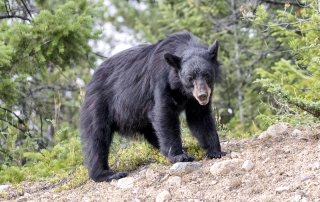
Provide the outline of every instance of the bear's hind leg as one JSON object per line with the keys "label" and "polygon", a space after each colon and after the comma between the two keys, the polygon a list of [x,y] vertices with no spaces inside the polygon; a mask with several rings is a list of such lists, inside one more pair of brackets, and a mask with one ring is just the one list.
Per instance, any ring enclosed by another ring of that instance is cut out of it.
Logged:
{"label": "bear's hind leg", "polygon": [[[80,118],[81,134],[82,141],[84,145],[84,150],[86,155],[87,165],[88,165],[89,177],[96,182],[109,181],[113,179],[117,179],[125,177],[129,174],[125,172],[114,172],[110,171],[108,164],[108,157],[109,151],[114,131],[110,119],[108,118],[108,114],[106,104],[102,103],[99,104],[97,99],[93,108],[93,103],[85,102],[83,106]],[[89,111],[90,107],[94,109],[94,111]]]}
{"label": "bear's hind leg", "polygon": [[108,157],[109,149],[112,138],[111,139],[111,134],[105,134],[105,133],[101,136],[96,136],[96,137],[92,142],[92,147],[88,150],[87,151],[87,157],[89,172],[89,176],[93,181],[97,182],[110,181],[113,179],[119,179],[127,176],[129,174],[125,172],[114,172],[110,171],[108,164]]}

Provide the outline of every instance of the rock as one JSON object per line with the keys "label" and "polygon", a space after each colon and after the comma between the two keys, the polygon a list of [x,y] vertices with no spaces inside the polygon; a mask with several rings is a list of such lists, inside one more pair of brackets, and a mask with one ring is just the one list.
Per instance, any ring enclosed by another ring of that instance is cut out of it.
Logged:
{"label": "rock", "polygon": [[17,201],[18,202],[24,202],[28,200],[29,199],[25,196],[22,196],[18,198]]}
{"label": "rock", "polygon": [[213,185],[217,184],[219,182],[215,180],[213,180],[213,182],[212,180],[210,184]]}
{"label": "rock", "polygon": [[269,136],[274,137],[275,137],[285,134],[289,128],[291,128],[290,124],[288,123],[278,123],[280,124],[276,124],[269,127],[266,132],[267,132]]}
{"label": "rock", "polygon": [[0,185],[0,191],[5,191],[9,186],[10,185]]}
{"label": "rock", "polygon": [[302,202],[308,202],[308,199],[305,197],[303,197],[301,201]]}
{"label": "rock", "polygon": [[261,133],[258,137],[258,139],[264,139],[269,137],[269,134],[265,131]]}
{"label": "rock", "polygon": [[269,157],[265,159],[262,163],[263,164],[267,163],[270,159]]}
{"label": "rock", "polygon": [[202,163],[196,162],[177,162],[179,163],[175,163],[170,169],[170,174],[173,175],[182,176],[186,174],[190,173],[202,167]]}
{"label": "rock", "polygon": [[117,186],[117,180],[113,179],[112,179],[110,183],[111,185],[116,186]]}
{"label": "rock", "polygon": [[303,175],[301,176],[300,177],[300,181],[305,181],[311,178],[308,176]]}
{"label": "rock", "polygon": [[139,199],[135,199],[131,202],[141,202],[141,200]]}
{"label": "rock", "polygon": [[169,178],[169,174],[166,174],[160,181],[161,184],[163,182]]}
{"label": "rock", "polygon": [[294,200],[294,201],[299,202],[301,199],[302,198],[301,195],[295,195]]}
{"label": "rock", "polygon": [[240,153],[236,152],[231,152],[231,157],[232,159],[236,158],[240,158]]}
{"label": "rock", "polygon": [[250,171],[254,166],[254,165],[251,160],[247,160],[243,163],[242,168],[243,169],[246,171]]}
{"label": "rock", "polygon": [[170,193],[166,190],[163,191],[157,195],[156,200],[156,202],[163,202],[167,200],[170,200],[171,198],[171,197]]}
{"label": "rock", "polygon": [[281,193],[287,191],[291,190],[290,189],[290,187],[289,186],[285,186],[283,187],[279,187],[275,189],[276,193]]}
{"label": "rock", "polygon": [[314,162],[316,163],[312,164],[312,170],[316,170],[320,168],[320,162]]}
{"label": "rock", "polygon": [[119,179],[116,186],[120,188],[129,188],[133,187],[134,179],[133,177],[125,177],[127,178],[123,178]]}
{"label": "rock", "polygon": [[88,197],[83,197],[81,201],[84,202],[90,202],[90,198]]}
{"label": "rock", "polygon": [[170,186],[180,187],[181,183],[181,177],[177,176],[173,176],[169,178],[168,182]]}
{"label": "rock", "polygon": [[155,178],[156,174],[153,169],[149,168],[148,168],[145,173],[147,179],[149,180],[153,180]]}
{"label": "rock", "polygon": [[61,195],[55,194],[53,194],[52,197],[52,199],[56,199]]}
{"label": "rock", "polygon": [[297,129],[295,129],[291,134],[292,137],[297,137],[302,135],[302,131],[301,131]]}
{"label": "rock", "polygon": [[302,196],[306,193],[302,190],[296,190],[295,193],[295,195],[299,195]]}
{"label": "rock", "polygon": [[227,174],[233,170],[235,169],[239,169],[241,164],[243,163],[243,160],[241,159],[229,159],[231,160],[227,160],[219,162],[218,162],[214,164],[210,167],[210,173],[215,176],[219,176]]}

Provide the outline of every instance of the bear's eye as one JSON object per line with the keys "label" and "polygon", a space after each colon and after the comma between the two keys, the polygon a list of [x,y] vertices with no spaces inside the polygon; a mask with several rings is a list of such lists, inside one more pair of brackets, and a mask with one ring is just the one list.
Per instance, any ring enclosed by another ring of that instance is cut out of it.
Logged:
{"label": "bear's eye", "polygon": [[189,75],[188,78],[189,81],[191,82],[193,80],[193,76]]}
{"label": "bear's eye", "polygon": [[210,78],[210,74],[208,73],[204,73],[203,76],[204,78],[209,79]]}

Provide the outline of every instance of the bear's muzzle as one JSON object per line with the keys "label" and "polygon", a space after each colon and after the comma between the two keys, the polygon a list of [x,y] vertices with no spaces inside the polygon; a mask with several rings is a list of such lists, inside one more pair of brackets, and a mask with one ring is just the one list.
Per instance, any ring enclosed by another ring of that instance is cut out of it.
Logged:
{"label": "bear's muzzle", "polygon": [[193,83],[194,87],[193,91],[193,95],[197,101],[198,101],[200,105],[204,105],[208,104],[211,92],[211,89],[207,84],[205,80],[194,80]]}

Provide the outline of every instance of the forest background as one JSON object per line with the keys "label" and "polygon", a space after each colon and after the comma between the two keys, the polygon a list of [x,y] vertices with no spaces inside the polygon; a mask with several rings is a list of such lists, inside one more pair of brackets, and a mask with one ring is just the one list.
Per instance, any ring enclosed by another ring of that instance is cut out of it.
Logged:
{"label": "forest background", "polygon": [[[219,58],[223,65],[223,81],[215,87],[213,98],[214,115],[221,139],[250,137],[258,134],[272,124],[279,122],[288,122],[294,126],[304,125],[313,125],[319,122],[320,112],[320,75],[320,5],[319,0],[290,0],[286,1],[260,0],[176,0],[145,1],[141,0],[112,0],[106,1],[84,0],[77,1],[61,0],[0,0],[0,183],[17,182],[68,173],[86,172],[83,162],[78,126],[79,113],[85,90],[85,86],[97,66],[123,44],[124,38],[128,39],[126,47],[140,43],[153,43],[173,32],[187,30],[209,45],[217,38],[220,42]],[[138,138],[128,140],[117,137],[111,152],[114,169],[132,169],[137,165],[154,159],[165,164],[165,160],[142,140]],[[195,145],[195,151],[199,156],[203,155],[190,135],[182,115],[181,129],[188,145]],[[126,156],[118,152],[120,147],[126,152]],[[133,162],[123,161],[129,159]]]}

